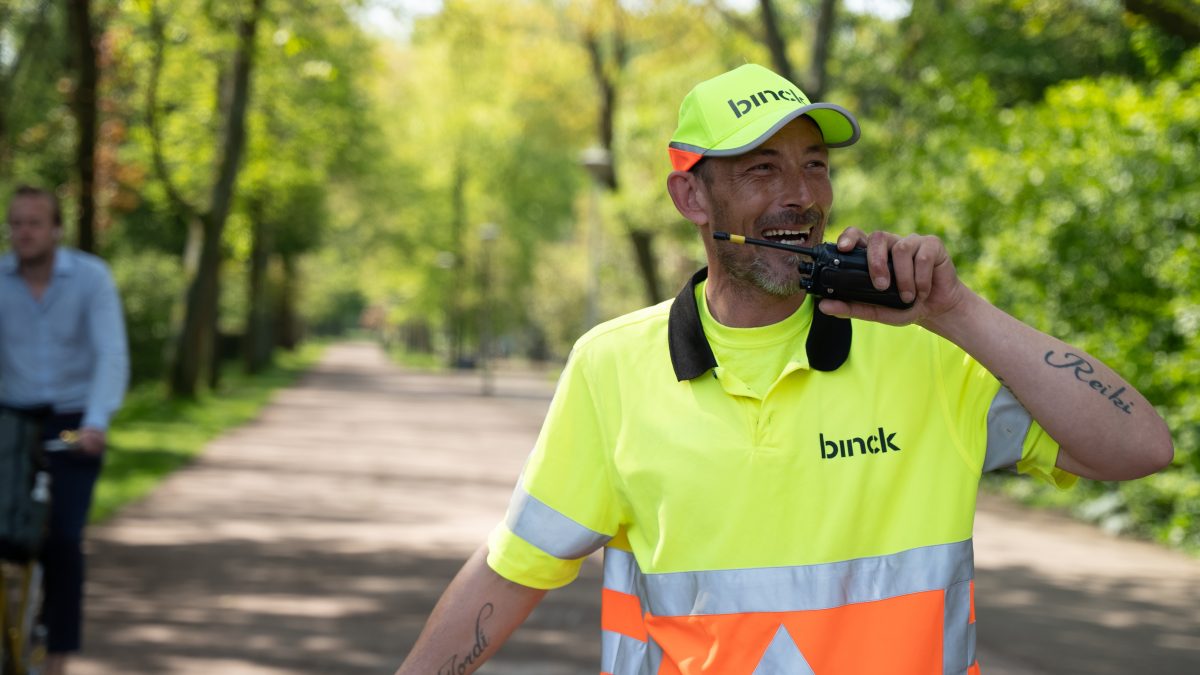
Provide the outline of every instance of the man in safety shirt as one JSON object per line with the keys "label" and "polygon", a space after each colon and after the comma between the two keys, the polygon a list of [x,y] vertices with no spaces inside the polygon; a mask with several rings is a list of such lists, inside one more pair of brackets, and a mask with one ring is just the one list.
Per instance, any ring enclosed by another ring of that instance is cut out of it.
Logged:
{"label": "man in safety shirt", "polygon": [[698,228],[709,261],[675,299],[599,325],[577,342],[505,518],[444,593],[399,673],[473,673],[531,612],[546,591],[574,580],[583,557],[604,546],[601,672],[612,675],[977,674],[971,532],[980,473],[1007,466],[1065,487],[1078,476],[1109,481],[1141,477],[1170,464],[1174,450],[1166,424],[1137,390],[1099,360],[1007,315],[964,286],[939,238],[847,229],[836,242],[841,252],[866,245],[875,288],[888,288],[888,255],[907,310],[807,297],[794,253],[712,240],[714,230],[810,247],[822,241],[833,199],[828,150],[856,142],[860,128],[850,112],[829,103],[810,103],[796,85],[758,65],[746,65],[698,85],[685,97],[669,151],[674,168],[666,183],[675,207]]}

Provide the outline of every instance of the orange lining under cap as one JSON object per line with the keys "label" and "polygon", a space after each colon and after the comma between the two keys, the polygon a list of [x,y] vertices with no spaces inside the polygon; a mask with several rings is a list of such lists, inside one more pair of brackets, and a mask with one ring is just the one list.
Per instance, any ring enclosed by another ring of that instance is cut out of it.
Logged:
{"label": "orange lining under cap", "polygon": [[702,159],[702,155],[697,153],[684,150],[669,146],[668,150],[673,168],[679,171],[686,171],[690,169]]}

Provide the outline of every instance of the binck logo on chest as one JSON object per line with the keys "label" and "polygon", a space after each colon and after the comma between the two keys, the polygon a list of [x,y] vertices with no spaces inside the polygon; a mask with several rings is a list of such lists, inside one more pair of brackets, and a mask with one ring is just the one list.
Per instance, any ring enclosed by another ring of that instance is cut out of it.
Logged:
{"label": "binck logo on chest", "polygon": [[897,433],[887,433],[883,427],[878,427],[877,432],[865,437],[854,437],[839,440],[827,439],[823,433],[819,434],[819,442],[822,459],[831,459],[841,457],[853,457],[856,453],[860,455],[875,455],[889,452],[898,452],[902,449],[893,442]]}

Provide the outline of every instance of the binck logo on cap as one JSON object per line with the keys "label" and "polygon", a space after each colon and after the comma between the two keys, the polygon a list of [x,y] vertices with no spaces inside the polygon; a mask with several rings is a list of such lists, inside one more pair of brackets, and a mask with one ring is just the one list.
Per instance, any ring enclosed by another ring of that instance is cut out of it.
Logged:
{"label": "binck logo on cap", "polygon": [[752,94],[748,98],[736,101],[729,99],[728,104],[735,114],[736,118],[740,118],[755,108],[770,102],[767,98],[768,95],[773,97],[773,101],[791,101],[803,105],[808,105],[810,101],[796,90],[784,90],[776,91],[766,90]]}

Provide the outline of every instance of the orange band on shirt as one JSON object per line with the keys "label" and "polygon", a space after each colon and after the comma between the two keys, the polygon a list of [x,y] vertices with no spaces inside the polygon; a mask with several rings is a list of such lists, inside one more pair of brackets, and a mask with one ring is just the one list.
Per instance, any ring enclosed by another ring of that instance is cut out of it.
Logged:
{"label": "orange band on shirt", "polygon": [[[943,591],[937,590],[819,610],[669,617],[648,615],[646,621],[649,633],[664,652],[664,661],[657,675],[721,675],[753,672],[782,625],[800,653],[815,673],[852,674],[868,673],[911,674],[941,673],[943,664],[941,628],[945,610]],[[864,648],[864,636],[870,636],[869,648]]]}
{"label": "orange band on shirt", "polygon": [[636,596],[605,588],[602,593],[601,628],[605,630],[619,633],[644,642],[648,639],[640,601]]}

